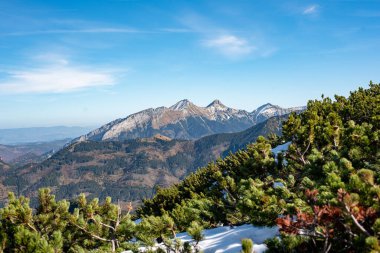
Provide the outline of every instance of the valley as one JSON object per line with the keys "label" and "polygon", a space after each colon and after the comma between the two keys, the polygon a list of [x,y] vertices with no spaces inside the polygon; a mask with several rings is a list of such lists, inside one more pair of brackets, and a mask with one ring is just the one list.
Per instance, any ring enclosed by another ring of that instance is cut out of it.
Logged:
{"label": "valley", "polygon": [[[28,196],[35,204],[38,189],[44,187],[50,187],[58,199],[73,199],[83,192],[90,198],[97,197],[104,199],[107,195],[125,202],[132,201],[138,203],[144,198],[148,198],[154,195],[156,187],[167,187],[180,182],[185,176],[208,163],[244,147],[248,144],[255,141],[258,136],[267,136],[271,134],[281,134],[281,122],[285,120],[287,116],[280,117],[273,117],[242,132],[210,135],[196,140],[175,140],[161,135],[157,135],[151,138],[139,138],[131,140],[117,141],[85,141],[75,142],[62,149],[43,162],[29,164],[15,168],[11,171],[7,170],[1,173],[3,186],[10,190]],[[4,193],[1,200],[5,201]]]}

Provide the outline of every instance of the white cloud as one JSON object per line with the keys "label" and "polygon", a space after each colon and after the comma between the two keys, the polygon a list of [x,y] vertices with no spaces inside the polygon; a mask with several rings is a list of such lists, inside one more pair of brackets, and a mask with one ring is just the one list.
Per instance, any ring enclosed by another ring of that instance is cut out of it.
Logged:
{"label": "white cloud", "polygon": [[207,47],[215,49],[222,54],[228,57],[230,57],[234,58],[243,56],[251,54],[256,48],[253,46],[246,40],[233,35],[223,35],[215,38],[203,41],[203,45]]}
{"label": "white cloud", "polygon": [[70,92],[94,87],[114,85],[116,82],[114,75],[114,71],[96,69],[72,64],[67,60],[61,57],[54,57],[50,55],[45,55],[40,58],[41,59],[49,58],[46,61],[45,65],[36,68],[11,71],[6,72],[7,78],[2,80],[0,83],[0,93],[59,93]]}
{"label": "white cloud", "polygon": [[317,13],[319,6],[314,4],[314,5],[309,6],[304,9],[303,12],[304,15],[309,15]]}

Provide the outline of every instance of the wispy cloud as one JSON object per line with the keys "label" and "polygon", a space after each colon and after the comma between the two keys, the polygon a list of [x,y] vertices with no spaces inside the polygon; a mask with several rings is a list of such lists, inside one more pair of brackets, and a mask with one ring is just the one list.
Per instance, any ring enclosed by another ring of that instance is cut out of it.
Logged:
{"label": "wispy cloud", "polygon": [[209,48],[215,49],[216,50],[222,54],[228,57],[234,58],[243,56],[251,54],[256,48],[243,38],[238,37],[233,35],[223,35],[215,38],[210,39],[206,40],[203,41],[203,45]]}
{"label": "wispy cloud", "polygon": [[75,29],[59,29],[43,30],[25,31],[21,31],[6,33],[5,33],[1,35],[10,36],[19,36],[34,35],[55,34],[74,34],[89,33],[87,34],[94,33],[92,34],[101,33],[138,33],[147,32],[145,31],[141,31],[133,29],[125,28],[118,28],[106,27],[104,28],[97,28]]}
{"label": "wispy cloud", "polygon": [[109,70],[97,69],[74,64],[62,57],[57,57],[53,55],[44,55],[39,58],[43,59],[45,63],[39,67],[30,69],[13,70],[5,72],[7,77],[0,82],[0,93],[62,93],[69,92],[96,87],[114,85],[116,82],[115,71]]}
{"label": "wispy cloud", "polygon": [[159,29],[160,32],[173,33],[193,33],[196,31],[190,30],[192,29],[180,28],[163,28]]}
{"label": "wispy cloud", "polygon": [[0,36],[22,36],[45,35],[53,35],[55,34],[60,35],[95,34],[138,34],[136,33],[145,34],[172,33],[186,33],[195,32],[194,30],[183,27],[165,27],[153,29],[144,29],[133,27],[131,27],[119,24],[103,22],[98,22],[86,20],[78,19],[54,19],[46,21],[44,28],[32,26],[25,30],[13,30],[6,32],[0,33]]}
{"label": "wispy cloud", "polygon": [[309,15],[316,14],[318,12],[319,8],[319,6],[315,4],[313,5],[311,5],[305,8],[302,13],[305,15]]}
{"label": "wispy cloud", "polygon": [[20,36],[43,35],[66,34],[107,34],[134,34],[138,33],[143,34],[147,34],[170,33],[194,33],[197,32],[189,29],[179,28],[162,28],[154,30],[143,30],[126,28],[100,27],[98,28],[72,29],[55,29],[41,30],[23,31],[19,31],[4,33],[0,34],[0,36]]}

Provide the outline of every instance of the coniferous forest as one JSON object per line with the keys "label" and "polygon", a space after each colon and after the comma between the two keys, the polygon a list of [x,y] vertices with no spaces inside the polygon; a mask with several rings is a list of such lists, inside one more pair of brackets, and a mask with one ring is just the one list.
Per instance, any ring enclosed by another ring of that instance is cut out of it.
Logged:
{"label": "coniferous forest", "polygon": [[[279,226],[280,235],[266,241],[268,252],[380,252],[380,85],[371,82],[368,87],[352,91],[348,97],[338,96],[309,101],[306,110],[298,114],[294,113],[282,123],[282,136],[259,137],[255,143],[250,144],[245,148],[207,165],[186,177],[182,182],[171,187],[158,189],[153,199],[145,199],[141,207],[135,208],[131,205],[121,209],[116,200],[109,198],[102,202],[95,198],[90,200],[83,194],[74,201],[57,200],[46,187],[39,191],[39,203],[36,209],[31,208],[28,198],[10,193],[7,204],[0,211],[0,252],[120,252],[127,250],[138,253],[143,246],[147,252],[199,252],[197,245],[203,238],[203,229],[214,227],[221,223],[228,225],[252,224],[258,226]],[[175,238],[176,233],[187,231],[194,240],[190,243],[183,243]],[[251,252],[251,242],[244,240],[242,252]],[[276,154],[271,150],[280,145],[288,148]],[[158,242],[163,242],[163,248],[153,247]]]}

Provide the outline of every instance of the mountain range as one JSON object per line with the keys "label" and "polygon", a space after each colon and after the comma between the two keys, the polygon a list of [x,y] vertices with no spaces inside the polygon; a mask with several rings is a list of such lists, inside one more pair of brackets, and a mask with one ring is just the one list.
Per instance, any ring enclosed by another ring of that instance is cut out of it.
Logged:
{"label": "mountain range", "polygon": [[90,140],[94,141],[115,140],[121,141],[130,139],[141,138],[148,138],[160,134],[175,139],[194,140],[209,135],[220,133],[229,133],[242,131],[274,116],[279,116],[289,114],[290,112],[303,110],[305,107],[283,108],[270,104],[263,105],[251,112],[231,108],[224,105],[219,100],[215,100],[206,107],[200,107],[186,99],[178,102],[168,108],[166,107],[150,108],[128,116],[126,118],[118,119],[75,139],[73,142]]}
{"label": "mountain range", "polygon": [[[165,107],[151,108],[111,122],[73,140],[57,152],[50,152],[44,153],[50,144],[27,145],[24,147],[0,146],[0,151],[9,156],[5,162],[12,161],[12,167],[4,163],[0,168],[0,203],[5,201],[7,191],[11,190],[19,194],[23,194],[31,198],[33,204],[36,200],[38,188],[50,187],[58,199],[64,198],[70,199],[82,192],[89,196],[102,198],[108,196],[124,201],[139,201],[146,197],[150,197],[157,186],[164,187],[177,183],[187,175],[202,166],[239,149],[256,140],[259,135],[280,134],[281,123],[289,113],[302,111],[305,107],[283,108],[268,103],[251,112],[231,108],[222,104],[219,100],[215,100],[206,107],[200,107],[185,99],[178,102],[169,108]],[[25,152],[16,159],[10,159],[19,152]],[[33,147],[38,154],[34,156],[29,147]],[[58,142],[53,145],[64,145]]]}
{"label": "mountain range", "polygon": [[[71,199],[82,192],[89,196],[102,198],[106,196],[110,196],[121,201],[139,201],[144,198],[152,195],[156,186],[165,187],[177,183],[188,174],[195,171],[199,167],[213,161],[254,141],[260,135],[266,136],[271,133],[279,134],[281,130],[281,123],[287,116],[273,117],[239,133],[230,133],[216,134],[195,140],[184,140],[172,139],[162,135],[157,135],[150,138],[140,138],[121,141],[116,140],[98,141],[85,141],[75,142],[67,146],[53,155],[49,159],[37,164],[29,164],[18,168],[1,170],[0,177],[0,189],[6,189],[31,197],[32,203],[36,201],[38,188],[47,187],[51,188],[58,199],[65,198]],[[5,201],[7,191],[3,190],[0,195],[0,201]]]}

